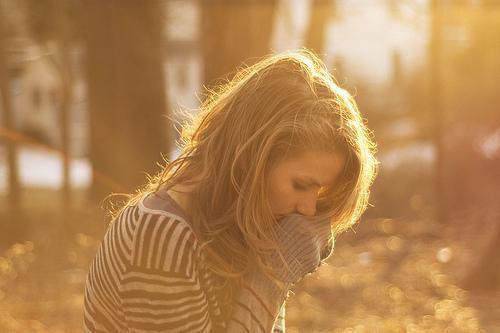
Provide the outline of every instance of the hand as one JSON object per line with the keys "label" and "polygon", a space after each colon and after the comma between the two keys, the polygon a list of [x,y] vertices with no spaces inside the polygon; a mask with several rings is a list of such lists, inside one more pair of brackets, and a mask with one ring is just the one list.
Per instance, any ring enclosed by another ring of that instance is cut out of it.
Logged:
{"label": "hand", "polygon": [[[308,273],[315,271],[322,260],[330,254],[333,244],[329,220],[314,218],[307,218],[300,215],[290,215],[281,220],[273,230],[278,242],[279,252],[273,252],[269,259],[272,266],[274,275],[281,281],[281,285],[277,284],[268,277],[254,261],[250,262],[249,269],[243,280],[243,286],[237,296],[236,306],[228,323],[228,332],[261,331],[263,326],[265,331],[270,331],[287,296],[290,287]],[[255,317],[261,322],[258,326],[256,322]]]}

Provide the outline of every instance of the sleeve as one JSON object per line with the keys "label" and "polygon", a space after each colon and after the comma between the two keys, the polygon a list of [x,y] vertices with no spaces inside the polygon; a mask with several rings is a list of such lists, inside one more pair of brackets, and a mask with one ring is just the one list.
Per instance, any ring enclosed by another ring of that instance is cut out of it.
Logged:
{"label": "sleeve", "polygon": [[243,287],[236,298],[235,307],[228,322],[228,332],[236,333],[243,332],[284,332],[284,312],[285,302],[291,284],[286,284],[281,288],[277,286],[259,269],[255,268],[245,277]]}
{"label": "sleeve", "polygon": [[213,318],[219,315],[214,309],[200,273],[199,247],[194,234],[186,223],[170,217],[150,215],[136,228],[133,240],[130,264],[122,279],[121,289],[123,314],[129,329],[134,332],[168,331],[183,332],[210,332],[214,330]]}

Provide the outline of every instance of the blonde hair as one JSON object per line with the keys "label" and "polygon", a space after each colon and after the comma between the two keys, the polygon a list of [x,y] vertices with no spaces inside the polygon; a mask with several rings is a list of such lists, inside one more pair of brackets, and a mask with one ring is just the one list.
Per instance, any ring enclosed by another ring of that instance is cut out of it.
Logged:
{"label": "blonde hair", "polygon": [[[180,156],[164,166],[162,172],[150,179],[149,184],[129,198],[129,204],[136,202],[144,193],[157,191],[161,188],[168,189],[176,185],[195,185],[195,190],[190,194],[191,216],[191,226],[203,244],[205,254],[210,269],[218,275],[227,278],[239,278],[247,267],[249,258],[258,258],[276,248],[275,235],[269,231],[272,224],[276,223],[266,198],[266,177],[268,169],[281,158],[306,150],[340,152],[346,157],[345,167],[334,188],[324,190],[319,195],[317,208],[320,215],[331,218],[333,234],[339,234],[355,224],[367,207],[370,187],[376,174],[377,162],[374,156],[375,146],[353,99],[348,92],[339,88],[323,63],[309,51],[301,50],[269,56],[252,66],[241,69],[231,81],[210,92],[200,108],[200,112],[192,122],[183,126]],[[258,264],[265,267],[265,262],[257,260]]]}

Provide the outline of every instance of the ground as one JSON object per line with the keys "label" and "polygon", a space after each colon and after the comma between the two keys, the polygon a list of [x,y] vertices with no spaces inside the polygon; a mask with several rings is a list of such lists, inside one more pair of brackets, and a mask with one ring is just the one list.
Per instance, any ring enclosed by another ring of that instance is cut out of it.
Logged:
{"label": "ground", "polygon": [[[429,220],[370,219],[362,221],[356,229],[338,237],[333,254],[317,272],[308,276],[294,287],[287,302],[287,316],[286,323],[288,332],[467,332],[500,332],[500,292],[490,289],[481,293],[468,291],[460,287],[460,275],[456,264],[462,253],[461,243],[445,238],[443,228]],[[60,207],[60,193],[31,189],[25,192],[21,213],[12,218],[7,212],[6,199],[0,201],[1,234],[0,253],[0,332],[80,332],[82,318],[83,287],[88,267],[105,229],[103,212],[97,207],[85,205],[84,193],[74,194],[72,208],[64,210]]]}

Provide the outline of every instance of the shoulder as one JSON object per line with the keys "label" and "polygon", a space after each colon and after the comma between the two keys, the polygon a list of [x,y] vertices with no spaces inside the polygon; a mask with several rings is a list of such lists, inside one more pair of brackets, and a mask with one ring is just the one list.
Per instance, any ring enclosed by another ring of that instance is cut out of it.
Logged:
{"label": "shoulder", "polygon": [[135,206],[137,212],[132,241],[131,258],[131,266],[152,270],[167,271],[173,273],[187,273],[191,275],[197,263],[200,259],[200,247],[194,232],[184,217],[177,214],[175,212],[146,206],[142,197]]}

